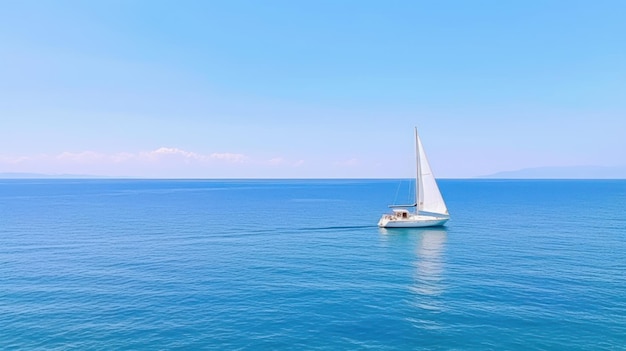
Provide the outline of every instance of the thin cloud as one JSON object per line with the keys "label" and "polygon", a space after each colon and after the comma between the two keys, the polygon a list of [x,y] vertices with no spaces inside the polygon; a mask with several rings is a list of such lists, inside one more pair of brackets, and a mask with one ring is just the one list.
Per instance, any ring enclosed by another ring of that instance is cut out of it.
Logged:
{"label": "thin cloud", "polygon": [[274,166],[280,165],[285,163],[285,159],[281,157],[276,157],[271,159],[267,162],[271,165],[275,165]]}
{"label": "thin cloud", "polygon": [[14,157],[8,156],[4,156],[0,155],[0,163],[11,164],[17,164],[21,163],[26,162],[33,159],[33,157],[21,156],[12,156]]}
{"label": "thin cloud", "polygon": [[245,161],[248,157],[242,154],[236,153],[213,153],[208,156],[212,159],[220,160],[239,163]]}
{"label": "thin cloud", "polygon": [[77,153],[68,152],[64,152],[55,156],[55,159],[62,161],[79,162],[89,162],[106,160],[109,158],[108,155],[91,151],[85,151]]}
{"label": "thin cloud", "polygon": [[179,160],[190,162],[208,162],[212,161],[223,162],[238,163],[243,162],[248,159],[248,156],[238,153],[220,153],[202,154],[177,148],[165,147],[161,147],[151,151],[144,151],[135,153],[127,152],[110,153],[110,154],[92,151],[72,152],[67,151],[54,155],[18,156],[8,156],[0,155],[0,163],[9,164],[16,164],[32,162],[53,162],[82,164],[95,162],[104,163],[146,162],[153,162]]}
{"label": "thin cloud", "polygon": [[120,163],[128,161],[134,158],[135,156],[134,154],[126,152],[120,152],[122,153],[117,153],[111,156],[111,160],[116,163]]}

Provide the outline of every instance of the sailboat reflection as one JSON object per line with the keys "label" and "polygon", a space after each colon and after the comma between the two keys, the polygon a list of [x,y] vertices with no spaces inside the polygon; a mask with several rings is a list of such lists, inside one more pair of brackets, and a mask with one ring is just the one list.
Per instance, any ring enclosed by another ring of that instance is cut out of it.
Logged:
{"label": "sailboat reflection", "polygon": [[447,239],[447,230],[443,228],[432,228],[424,229],[412,228],[387,230],[383,228],[380,229],[381,234],[392,240],[401,238],[411,238],[415,240],[415,253],[413,285],[408,288],[415,294],[415,304],[420,308],[430,310],[441,310],[441,306],[437,297],[443,293],[445,286],[443,282],[444,278],[444,266],[445,262],[444,257],[445,244]]}

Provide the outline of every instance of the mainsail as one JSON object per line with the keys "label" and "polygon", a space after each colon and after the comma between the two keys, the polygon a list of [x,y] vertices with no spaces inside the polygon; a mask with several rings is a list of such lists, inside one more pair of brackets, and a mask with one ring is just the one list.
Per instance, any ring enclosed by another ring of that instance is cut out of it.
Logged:
{"label": "mainsail", "polygon": [[418,151],[417,173],[417,184],[416,188],[418,197],[416,199],[418,205],[417,210],[419,212],[427,212],[441,214],[448,214],[448,211],[430,167],[429,163],[420,139],[417,133],[417,127],[415,130],[417,147]]}

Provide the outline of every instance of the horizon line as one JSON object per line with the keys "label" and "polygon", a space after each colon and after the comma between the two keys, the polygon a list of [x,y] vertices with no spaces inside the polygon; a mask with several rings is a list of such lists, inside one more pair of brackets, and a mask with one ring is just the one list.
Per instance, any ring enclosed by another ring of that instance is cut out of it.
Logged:
{"label": "horizon line", "polygon": [[[214,177],[142,177],[120,176],[91,176],[53,175],[5,177],[0,173],[0,180],[96,180],[212,180],[308,180],[412,180],[415,178],[407,177]],[[626,177],[605,177],[603,178],[595,177],[505,177],[480,176],[476,177],[437,177],[436,180],[478,180],[483,181],[498,180],[626,180]]]}

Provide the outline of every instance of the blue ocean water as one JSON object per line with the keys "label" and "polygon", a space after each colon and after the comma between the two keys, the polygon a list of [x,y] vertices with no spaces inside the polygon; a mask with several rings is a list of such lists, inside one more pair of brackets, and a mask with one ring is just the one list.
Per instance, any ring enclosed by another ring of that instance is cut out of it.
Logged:
{"label": "blue ocean water", "polygon": [[440,180],[439,185],[453,217],[445,228],[383,230],[375,225],[397,192],[399,180],[0,180],[0,349],[41,350],[182,349],[249,350],[313,349],[318,350],[626,350],[626,180]]}

